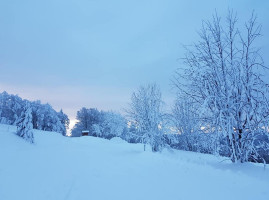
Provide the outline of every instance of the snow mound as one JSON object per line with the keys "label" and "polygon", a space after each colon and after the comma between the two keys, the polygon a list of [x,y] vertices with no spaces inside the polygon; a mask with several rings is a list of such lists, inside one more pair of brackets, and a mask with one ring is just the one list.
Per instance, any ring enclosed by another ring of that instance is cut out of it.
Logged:
{"label": "snow mound", "polygon": [[0,125],[0,199],[7,200],[23,199],[28,200],[84,200],[93,199],[97,200],[112,199],[119,200],[123,199],[134,200],[165,199],[172,200],[189,199],[224,200],[247,199],[264,200],[269,199],[269,168],[264,170],[263,165],[250,163],[242,164],[233,164],[229,161],[214,156],[174,150],[166,150],[161,153],[144,152],[142,144],[129,144],[118,138],[107,140],[94,137],[80,137],[76,138],[64,137],[57,133],[41,131],[34,131],[35,141],[36,143],[32,145],[15,135],[16,127],[4,125]]}
{"label": "snow mound", "polygon": [[119,137],[114,137],[109,140],[115,143],[122,144],[127,143],[127,142]]}

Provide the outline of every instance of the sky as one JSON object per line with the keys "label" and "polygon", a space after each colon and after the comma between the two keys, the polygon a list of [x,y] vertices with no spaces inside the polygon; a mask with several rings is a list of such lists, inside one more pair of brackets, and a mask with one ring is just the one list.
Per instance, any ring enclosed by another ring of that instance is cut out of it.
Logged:
{"label": "sky", "polygon": [[82,107],[95,108],[122,112],[128,105],[131,95],[139,86],[151,83],[157,83],[160,87],[168,109],[171,105],[175,96],[172,86],[171,80],[176,69],[182,65],[180,61],[184,54],[183,44],[190,44],[198,40],[197,32],[201,26],[202,20],[210,19],[216,10],[223,19],[229,8],[237,12],[240,23],[244,23],[254,9],[258,17],[258,22],[262,24],[262,38],[258,41],[265,64],[269,65],[269,0],[205,0],[201,1],[189,0],[63,0],[48,0],[44,1],[32,0],[0,0],[0,92],[5,91],[12,94],[17,94],[21,97],[32,100],[40,99],[42,103],[49,103],[57,110],[62,109],[70,118],[72,127],[77,111]]}

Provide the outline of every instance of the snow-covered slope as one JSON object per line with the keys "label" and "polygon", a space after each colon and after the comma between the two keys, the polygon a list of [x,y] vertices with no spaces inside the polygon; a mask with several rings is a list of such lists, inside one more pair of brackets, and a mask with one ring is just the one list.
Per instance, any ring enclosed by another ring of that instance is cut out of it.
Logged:
{"label": "snow-covered slope", "polygon": [[56,133],[35,131],[35,144],[31,145],[14,134],[15,127],[0,124],[0,200],[7,200],[88,200],[109,199],[122,200],[156,200],[160,199],[172,200],[201,199],[210,200],[245,199],[265,200],[269,199],[269,168],[264,170],[263,165],[250,163],[244,164],[233,164],[218,157],[189,152],[165,150],[161,153],[143,152],[142,144],[129,144],[116,137],[112,141],[91,137],[69,138]]}

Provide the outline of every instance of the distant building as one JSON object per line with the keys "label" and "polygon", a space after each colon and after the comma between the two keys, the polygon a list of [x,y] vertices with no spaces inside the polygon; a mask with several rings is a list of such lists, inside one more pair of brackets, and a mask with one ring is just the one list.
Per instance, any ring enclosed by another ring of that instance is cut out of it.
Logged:
{"label": "distant building", "polygon": [[88,136],[89,134],[89,130],[83,130],[81,135],[84,136]]}

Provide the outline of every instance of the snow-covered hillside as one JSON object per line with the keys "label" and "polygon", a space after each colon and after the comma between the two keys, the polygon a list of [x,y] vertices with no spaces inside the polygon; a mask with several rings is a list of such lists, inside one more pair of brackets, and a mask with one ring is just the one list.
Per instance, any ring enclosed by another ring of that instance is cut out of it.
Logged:
{"label": "snow-covered hillside", "polygon": [[84,200],[97,199],[152,200],[163,199],[172,200],[198,199],[215,200],[249,199],[262,200],[269,199],[269,166],[264,170],[264,165],[251,163],[241,164],[233,164],[226,160],[212,156],[189,152],[166,150],[161,153],[144,152],[141,144],[129,144],[118,138],[109,140],[91,137],[68,138],[56,133],[35,131],[35,145],[28,143],[14,134],[15,127],[0,124],[0,200]]}

